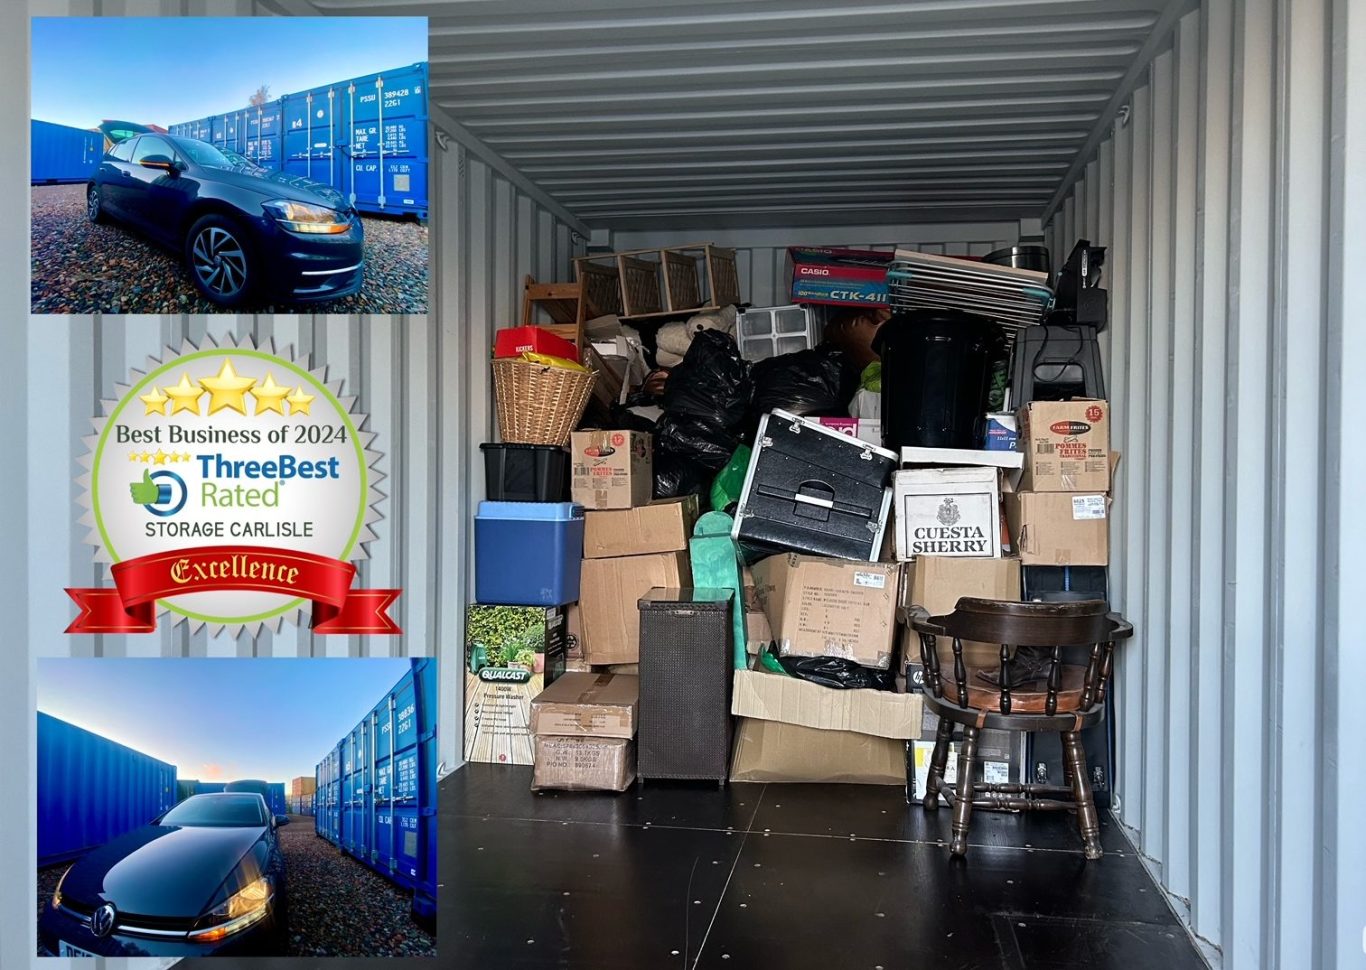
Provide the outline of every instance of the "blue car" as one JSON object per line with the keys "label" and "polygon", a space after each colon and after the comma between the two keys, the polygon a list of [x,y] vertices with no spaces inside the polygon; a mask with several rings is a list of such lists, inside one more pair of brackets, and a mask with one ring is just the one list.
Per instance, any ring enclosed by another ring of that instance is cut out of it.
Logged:
{"label": "blue car", "polygon": [[236,162],[207,142],[153,132],[135,133],[110,147],[87,186],[87,215],[91,222],[117,221],[182,254],[196,288],[209,301],[225,309],[254,302],[300,303],[335,299],[357,293],[363,278],[364,248],[362,220],[339,192],[319,182]]}
{"label": "blue car", "polygon": [[289,817],[272,815],[262,795],[242,792],[191,796],[148,825],[132,831],[87,854],[65,872],[39,920],[39,943],[48,954],[60,956],[198,956],[224,953],[284,955],[288,941],[285,867],[276,831]]}

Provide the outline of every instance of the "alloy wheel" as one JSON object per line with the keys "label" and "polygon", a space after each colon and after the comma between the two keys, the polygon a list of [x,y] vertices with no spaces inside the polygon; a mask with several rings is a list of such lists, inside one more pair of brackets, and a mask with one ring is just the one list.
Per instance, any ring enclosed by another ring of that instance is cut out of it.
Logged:
{"label": "alloy wheel", "polygon": [[88,217],[91,222],[98,221],[101,206],[98,187],[92,187],[88,193],[87,206]]}
{"label": "alloy wheel", "polygon": [[201,284],[205,289],[221,296],[230,296],[240,290],[245,284],[247,275],[247,258],[242,246],[228,230],[218,226],[209,226],[200,231],[192,245],[193,268]]}

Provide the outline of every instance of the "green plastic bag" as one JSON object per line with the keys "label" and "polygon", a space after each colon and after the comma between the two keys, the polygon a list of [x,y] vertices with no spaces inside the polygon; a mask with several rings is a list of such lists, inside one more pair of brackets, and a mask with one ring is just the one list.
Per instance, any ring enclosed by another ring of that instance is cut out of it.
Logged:
{"label": "green plastic bag", "polygon": [[860,377],[860,389],[880,394],[882,385],[881,361],[873,361],[866,366]]}
{"label": "green plastic bag", "polygon": [[714,480],[710,491],[711,507],[717,511],[724,511],[740,500],[751,457],[751,448],[747,445],[741,444],[736,450]]}

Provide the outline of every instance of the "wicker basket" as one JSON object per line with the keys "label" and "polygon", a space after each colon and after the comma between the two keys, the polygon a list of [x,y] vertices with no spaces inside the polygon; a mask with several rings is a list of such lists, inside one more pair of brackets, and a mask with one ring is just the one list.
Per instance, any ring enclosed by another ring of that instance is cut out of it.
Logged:
{"label": "wicker basket", "polygon": [[565,446],[586,407],[597,375],[510,358],[492,360],[500,434],[505,443]]}

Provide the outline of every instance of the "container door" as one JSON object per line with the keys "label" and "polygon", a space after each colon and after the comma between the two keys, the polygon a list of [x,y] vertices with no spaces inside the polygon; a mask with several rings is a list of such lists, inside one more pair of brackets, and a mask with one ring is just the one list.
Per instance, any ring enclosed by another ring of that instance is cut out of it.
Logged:
{"label": "container door", "polygon": [[283,99],[284,151],[284,170],[291,175],[298,175],[338,189],[344,168],[336,154],[337,130],[340,126],[338,91],[334,86],[288,96]]}

